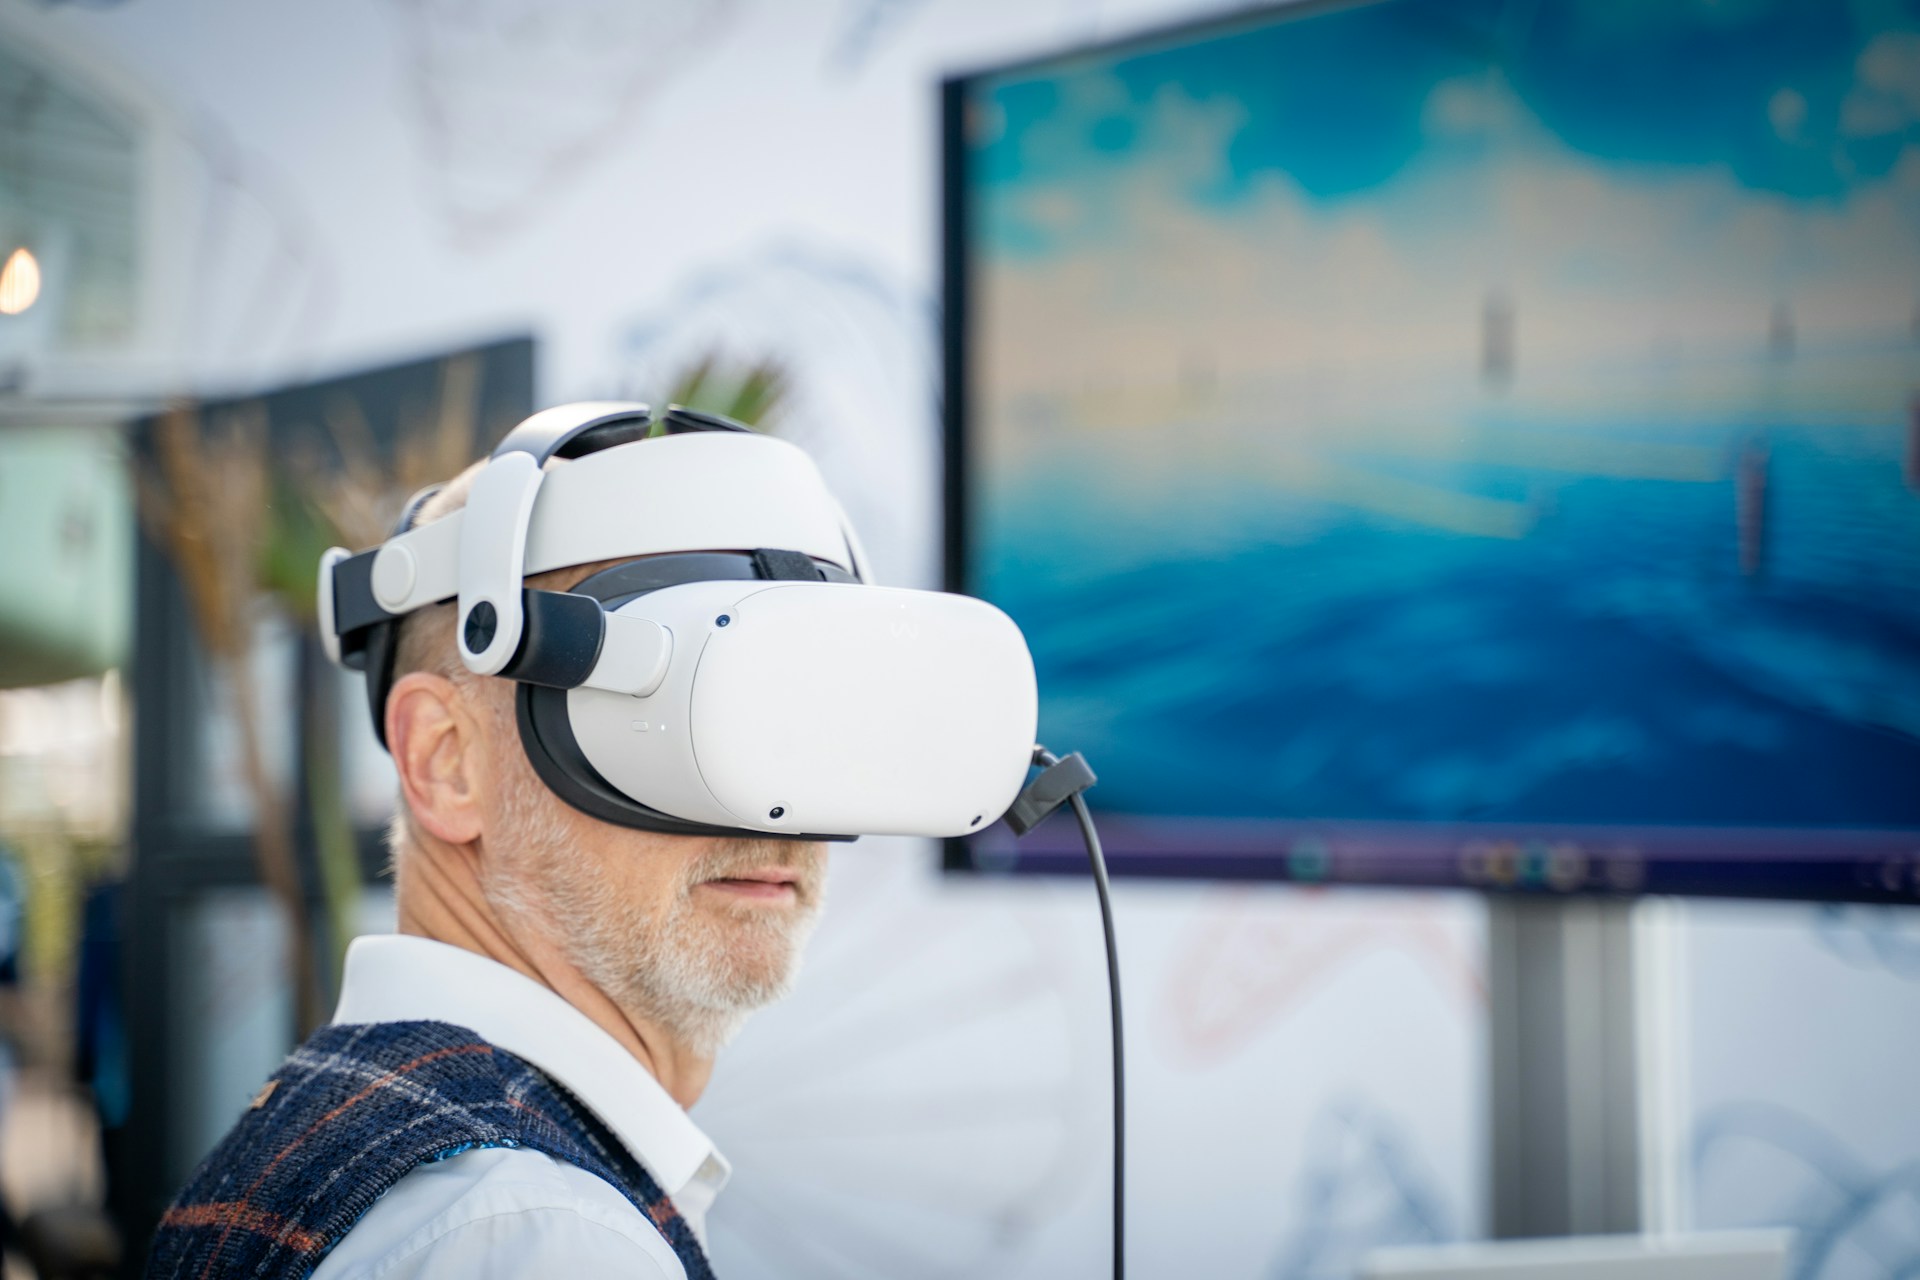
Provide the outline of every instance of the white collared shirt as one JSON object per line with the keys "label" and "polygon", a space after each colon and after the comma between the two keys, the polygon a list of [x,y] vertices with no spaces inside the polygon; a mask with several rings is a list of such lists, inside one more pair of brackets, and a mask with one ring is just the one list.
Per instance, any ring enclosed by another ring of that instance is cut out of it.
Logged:
{"label": "white collared shirt", "polygon": [[[313,1280],[437,1280],[454,1277],[617,1274],[652,1280],[686,1280],[684,1269],[661,1233],[622,1193],[592,1173],[526,1148],[477,1149],[414,1169],[383,1195],[313,1272]],[[551,990],[510,968],[465,950],[418,937],[383,935],[355,939],[348,951],[336,1024],[431,1020],[460,1026],[547,1073],[590,1109],[653,1177],[703,1241],[705,1214],[730,1175],[729,1164],[654,1077],[606,1032]]]}

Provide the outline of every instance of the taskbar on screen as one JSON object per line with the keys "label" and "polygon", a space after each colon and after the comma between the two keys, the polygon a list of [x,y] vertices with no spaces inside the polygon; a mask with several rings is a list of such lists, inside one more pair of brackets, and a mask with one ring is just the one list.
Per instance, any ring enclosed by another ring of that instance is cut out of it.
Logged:
{"label": "taskbar on screen", "polygon": [[[1459,889],[1553,895],[1670,895],[1920,904],[1920,830],[1898,830],[1381,823],[1148,819],[1095,812],[1108,868],[1114,876],[1287,882],[1297,884]],[[948,845],[946,867],[987,873],[1084,874],[1087,858],[1071,815],[1059,813],[1018,841],[1004,825]]]}

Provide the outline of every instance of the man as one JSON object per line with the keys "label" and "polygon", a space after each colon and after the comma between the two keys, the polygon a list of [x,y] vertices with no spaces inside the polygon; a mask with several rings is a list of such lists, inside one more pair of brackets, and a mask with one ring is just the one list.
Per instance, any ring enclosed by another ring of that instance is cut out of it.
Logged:
{"label": "man", "polygon": [[[393,682],[384,707],[385,736],[399,776],[400,804],[390,833],[400,933],[356,940],[349,952],[336,1021],[295,1052],[162,1220],[149,1275],[310,1274],[321,1280],[494,1276],[706,1277],[701,1225],[730,1168],[685,1112],[705,1089],[717,1053],[750,1012],[785,993],[822,902],[825,846],[808,841],[669,835],[601,822],[560,800],[533,772],[516,731],[513,682],[470,673],[457,657],[452,601],[413,612],[397,625]],[[413,521],[428,524],[464,506],[478,465],[427,501]],[[527,586],[560,591],[608,565],[602,562],[528,577]]]}

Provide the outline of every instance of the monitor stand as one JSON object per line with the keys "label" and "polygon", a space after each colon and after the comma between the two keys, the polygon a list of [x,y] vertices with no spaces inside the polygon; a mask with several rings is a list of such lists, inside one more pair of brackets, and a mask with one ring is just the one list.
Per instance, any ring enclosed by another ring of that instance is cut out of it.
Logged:
{"label": "monitor stand", "polygon": [[1673,1009],[1683,990],[1677,961],[1675,905],[1662,901],[1512,895],[1489,899],[1490,1227],[1494,1239],[1680,1230],[1675,1181],[1686,1165],[1667,1137],[1684,1129],[1674,1122],[1672,1090],[1684,1074],[1668,1032],[1680,1025]]}

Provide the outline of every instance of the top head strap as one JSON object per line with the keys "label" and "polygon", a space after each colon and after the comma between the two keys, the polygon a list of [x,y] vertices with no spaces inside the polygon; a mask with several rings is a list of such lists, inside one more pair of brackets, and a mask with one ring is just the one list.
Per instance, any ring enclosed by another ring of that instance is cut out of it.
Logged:
{"label": "top head strap", "polygon": [[496,461],[516,452],[531,454],[540,465],[555,457],[570,459],[602,449],[644,438],[652,428],[651,412],[648,405],[628,402],[582,402],[542,410],[525,419],[503,438],[490,457]]}
{"label": "top head strap", "polygon": [[[456,646],[504,676],[571,687],[591,655],[583,630],[567,653],[566,679],[553,680],[548,664],[556,633],[552,593],[528,592],[512,573],[533,573],[600,560],[724,550],[744,556],[768,547],[800,552],[796,559],[764,552],[756,577],[813,580],[817,562],[863,581],[865,563],[851,526],[809,459],[794,447],[719,417],[671,406],[656,428],[641,404],[586,404],[538,413],[507,435],[476,480],[508,491],[479,501],[504,502],[512,516],[531,494],[536,499],[525,527],[459,510],[423,527],[417,517],[439,485],[414,494],[388,541],[356,555],[335,547],[323,556],[317,602],[322,642],[334,663],[366,673],[368,702],[377,737],[382,730],[399,620],[417,609],[446,600],[459,606]],[[596,454],[596,466],[547,471],[535,462]],[[511,647],[500,634],[504,615],[507,636],[518,619],[518,639]],[[666,437],[636,451],[628,448],[654,433]],[[495,537],[469,531],[492,525]]]}

